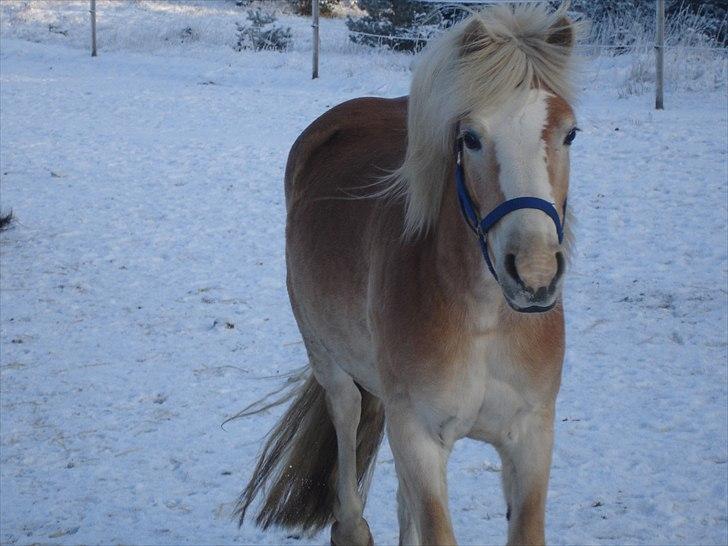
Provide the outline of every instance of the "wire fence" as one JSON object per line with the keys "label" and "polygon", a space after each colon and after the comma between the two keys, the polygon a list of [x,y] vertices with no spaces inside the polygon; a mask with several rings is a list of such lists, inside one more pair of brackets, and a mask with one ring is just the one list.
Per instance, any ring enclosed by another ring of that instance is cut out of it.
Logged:
{"label": "wire fence", "polygon": [[[584,50],[615,50],[622,51],[649,50],[654,48],[655,44],[610,44],[592,43],[587,41],[577,44],[577,49]],[[414,42],[426,43],[436,37],[437,34],[431,34],[415,36],[390,34],[377,34],[351,30],[347,32],[353,36],[364,36],[379,39],[384,43],[385,41],[398,40]],[[694,46],[681,46],[665,44],[664,48],[668,50],[677,51],[711,51],[728,54],[728,48],[724,47]]]}
{"label": "wire fence", "polygon": [[[99,52],[124,49],[134,51],[156,50],[171,44],[189,44],[189,48],[232,46],[236,38],[235,23],[248,12],[235,9],[234,4],[216,4],[173,2],[117,2],[98,0],[94,9],[92,0],[68,0],[64,2],[3,3],[3,33],[27,39],[93,49],[93,16],[98,16]],[[587,35],[576,47],[581,56],[592,59],[600,66],[617,66],[620,80],[613,83],[616,88],[625,84],[621,79],[637,78],[638,93],[644,93],[656,85],[658,50],[665,55],[665,77],[672,89],[689,90],[709,90],[724,87],[728,81],[728,48],[702,41],[699,28],[691,28],[682,22],[672,23],[668,18],[668,31],[662,48],[654,42],[654,27],[642,21],[618,25],[610,23]],[[397,43],[406,43],[415,47],[401,48],[419,50],[453,23],[457,1],[423,0],[432,5],[430,16],[409,34],[395,32],[383,33],[366,29],[348,29],[343,21],[327,22],[319,29],[323,43],[323,58],[349,50],[346,44],[366,42],[384,49],[398,49]],[[305,19],[297,18],[286,21],[294,30],[294,51],[307,53],[319,43]],[[463,0],[470,4],[519,4],[522,0]],[[611,62],[623,54],[631,54],[630,60]],[[313,75],[317,73],[315,55]]]}
{"label": "wire fence", "polygon": [[[654,71],[655,107],[662,110],[664,102],[665,57],[668,53],[673,64],[666,71],[673,75],[681,73],[699,75],[685,58],[699,54],[708,54],[719,59],[717,65],[713,67],[724,79],[728,62],[728,48],[699,42],[706,39],[693,28],[686,28],[687,32],[677,39],[683,43],[665,43],[665,0],[656,0],[655,5],[655,23],[654,36],[647,35],[648,29],[637,28],[644,21],[630,20],[628,24],[611,28],[624,43],[605,43],[599,40],[604,36],[604,28],[589,36],[593,41],[585,40],[578,43],[575,47],[581,56],[594,57],[627,53],[633,53],[640,58],[631,69],[625,95],[644,90],[650,77],[644,57],[646,53],[654,53],[653,67]],[[524,4],[526,0],[411,0],[415,2],[436,5],[426,19],[431,20],[439,15],[438,25],[426,25],[411,33],[387,34],[350,29],[350,39],[357,43],[402,49],[420,49],[460,17],[452,15],[460,8],[465,12],[476,5],[509,4]],[[569,12],[570,16],[579,19],[579,14]],[[536,3],[550,3],[549,0],[542,0]],[[444,11],[449,12],[449,19],[444,16]],[[691,43],[697,39],[699,44]]]}

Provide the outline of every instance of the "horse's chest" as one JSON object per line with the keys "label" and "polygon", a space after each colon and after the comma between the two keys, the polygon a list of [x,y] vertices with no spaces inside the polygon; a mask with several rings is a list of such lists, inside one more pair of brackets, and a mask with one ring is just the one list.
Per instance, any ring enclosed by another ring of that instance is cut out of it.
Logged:
{"label": "horse's chest", "polygon": [[458,417],[450,422],[453,436],[461,437],[465,436],[482,440],[495,444],[501,443],[508,435],[515,421],[521,416],[531,411],[537,405],[533,395],[533,390],[516,367],[491,344],[483,343],[476,346],[463,364],[463,379],[453,398],[456,408],[453,413]]}

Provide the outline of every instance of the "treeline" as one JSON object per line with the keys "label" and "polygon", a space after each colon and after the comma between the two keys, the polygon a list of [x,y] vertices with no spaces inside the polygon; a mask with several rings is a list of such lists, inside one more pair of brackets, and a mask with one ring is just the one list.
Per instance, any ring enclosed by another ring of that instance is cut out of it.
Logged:
{"label": "treeline", "polygon": [[[319,0],[320,13],[324,16],[332,15],[337,6],[358,6],[365,14],[360,17],[347,17],[347,24],[352,42],[373,46],[381,46],[397,50],[419,50],[431,35],[449,26],[466,15],[465,11],[443,0],[442,5],[414,0]],[[626,47],[642,43],[655,29],[655,0],[572,0],[570,10],[580,18],[590,21],[591,34],[586,40],[594,43],[608,43]],[[694,35],[688,42],[728,47],[728,0],[665,0],[668,29],[673,33],[673,42],[686,43],[679,34],[688,32]],[[311,15],[312,0],[277,0],[295,13],[301,15]],[[256,4],[256,0],[232,0],[239,6],[247,8]],[[561,4],[561,0],[550,0],[554,8]]]}
{"label": "treeline", "polygon": [[[427,37],[439,29],[450,25],[464,16],[465,12],[457,8],[445,7],[435,11],[432,3],[419,2],[412,0],[357,0],[357,5],[367,13],[363,17],[347,19],[351,41],[372,46],[383,46],[398,50],[417,50],[426,43]],[[572,0],[570,10],[581,18],[590,20],[593,36],[627,46],[631,45],[629,33],[636,35],[631,40],[642,38],[654,29],[655,19],[655,0],[614,0],[606,1],[584,0]],[[721,46],[728,46],[728,2],[724,0],[666,0],[666,18],[680,23],[671,27],[677,32],[700,33],[704,39],[699,41]],[[551,4],[555,7],[561,4],[560,0],[554,0]],[[643,28],[635,32],[635,21]],[[332,5],[339,0],[326,0]]]}
{"label": "treeline", "polygon": [[[697,31],[705,34],[707,40],[724,47],[728,44],[728,2],[724,0],[665,0],[665,13],[667,22],[678,19],[685,22],[684,32]],[[612,0],[608,1],[580,0],[572,0],[570,9],[583,15],[597,29],[608,22],[628,17],[638,20],[645,26],[645,30],[652,30],[655,22],[655,0]],[[555,0],[552,4],[557,5]]]}
{"label": "treeline", "polygon": [[[279,0],[290,8],[293,13],[304,16],[311,15],[312,11],[312,0]],[[319,0],[319,10],[321,15],[326,16],[332,15],[335,7],[344,4],[351,4],[352,2],[344,0]],[[235,4],[240,7],[248,8],[255,4],[255,0],[234,0]]]}

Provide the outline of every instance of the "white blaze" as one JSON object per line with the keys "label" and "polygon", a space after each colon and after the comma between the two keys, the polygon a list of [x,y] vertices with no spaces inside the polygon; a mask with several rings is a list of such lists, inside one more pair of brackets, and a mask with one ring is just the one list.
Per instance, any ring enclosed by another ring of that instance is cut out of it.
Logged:
{"label": "white blaze", "polygon": [[[548,115],[548,98],[551,94],[543,90],[534,89],[530,91],[524,104],[522,100],[514,100],[513,103],[479,121],[486,129],[489,137],[493,143],[497,161],[499,166],[499,181],[501,190],[506,200],[518,197],[538,197],[554,204],[554,197],[548,174],[546,159],[546,146],[543,140],[543,130],[546,124]],[[553,221],[541,211],[530,209],[521,209],[507,215],[494,227],[489,236],[496,261],[506,253],[504,246],[516,230],[536,237],[544,242],[556,242],[557,236]]]}
{"label": "white blaze", "polygon": [[506,199],[525,196],[537,197],[553,202],[553,196],[546,165],[546,152],[542,134],[547,121],[548,111],[547,99],[550,93],[542,90],[532,90],[529,94],[527,102],[520,109],[506,108],[489,120],[488,129],[494,141],[496,155],[500,168],[500,181],[501,189]]}

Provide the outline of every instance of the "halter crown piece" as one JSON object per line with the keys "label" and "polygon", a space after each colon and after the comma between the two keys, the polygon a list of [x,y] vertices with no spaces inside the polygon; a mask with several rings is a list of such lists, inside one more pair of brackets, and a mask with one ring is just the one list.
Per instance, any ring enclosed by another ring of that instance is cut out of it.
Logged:
{"label": "halter crown piece", "polygon": [[[534,209],[541,210],[551,218],[555,225],[559,243],[563,243],[564,226],[553,203],[537,197],[518,197],[504,201],[484,217],[480,219],[477,209],[467,189],[462,161],[462,139],[458,138],[456,148],[456,168],[455,175],[458,198],[463,217],[470,229],[477,235],[485,261],[494,278],[499,280],[490,258],[487,243],[487,236],[490,229],[506,215],[520,209]],[[563,206],[563,214],[565,221],[566,199]]]}

